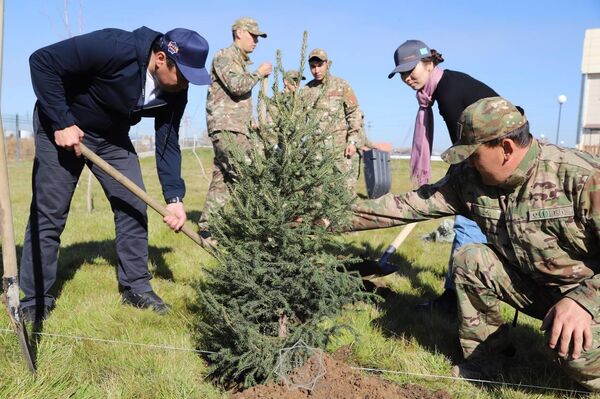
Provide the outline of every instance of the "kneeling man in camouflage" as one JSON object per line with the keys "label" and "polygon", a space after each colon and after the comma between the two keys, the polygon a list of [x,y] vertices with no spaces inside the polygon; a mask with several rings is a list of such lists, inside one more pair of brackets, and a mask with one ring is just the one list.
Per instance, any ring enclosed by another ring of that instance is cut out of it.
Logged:
{"label": "kneeling man in camouflage", "polygon": [[502,319],[499,306],[501,301],[524,313],[543,321],[550,354],[556,358],[570,376],[590,390],[600,391],[600,198],[600,160],[586,153],[536,141],[530,133],[528,120],[508,101],[499,97],[490,97],[478,101],[464,110],[458,125],[460,140],[441,156],[445,161],[456,166],[440,181],[400,196],[388,195],[376,200],[359,202],[355,207],[354,229],[358,230],[388,227],[428,219],[460,214],[477,222],[487,238],[488,244],[468,244],[459,250],[453,259],[453,276],[456,286],[459,316],[459,337],[466,362],[453,367],[453,375],[465,378],[489,378],[491,372],[498,373],[501,360],[510,352],[509,329]]}

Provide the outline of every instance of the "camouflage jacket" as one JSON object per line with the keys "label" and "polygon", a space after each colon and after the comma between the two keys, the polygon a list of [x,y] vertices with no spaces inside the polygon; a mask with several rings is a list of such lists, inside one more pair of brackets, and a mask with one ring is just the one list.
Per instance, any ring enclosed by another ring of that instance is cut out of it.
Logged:
{"label": "camouflage jacket", "polygon": [[258,72],[247,72],[247,66],[251,63],[247,54],[234,44],[217,52],[212,62],[211,75],[212,83],[208,90],[206,108],[207,129],[209,134],[222,130],[232,131],[247,134],[248,126],[251,121],[253,112],[251,91],[253,87],[260,79]]}
{"label": "camouflage jacket", "polygon": [[500,186],[487,186],[482,183],[477,172],[465,163],[460,164],[438,182],[400,196],[387,195],[376,200],[366,201],[355,205],[354,229],[365,229],[398,225],[410,222],[458,214],[463,215],[475,221],[486,235],[488,242],[505,265],[528,275],[540,286],[556,288],[588,310],[595,320],[600,320],[600,159],[583,152],[539,143],[534,140],[526,155],[514,173]]}
{"label": "camouflage jacket", "polygon": [[[314,80],[310,81],[302,90],[301,95],[306,105],[317,109],[320,120],[319,124],[321,131],[331,134],[337,146],[345,148],[350,141],[355,141],[358,148],[363,145],[361,132],[362,126],[362,115],[355,95],[349,84],[344,80],[329,74],[325,80],[321,82]],[[323,85],[326,86],[326,92],[323,92]]]}

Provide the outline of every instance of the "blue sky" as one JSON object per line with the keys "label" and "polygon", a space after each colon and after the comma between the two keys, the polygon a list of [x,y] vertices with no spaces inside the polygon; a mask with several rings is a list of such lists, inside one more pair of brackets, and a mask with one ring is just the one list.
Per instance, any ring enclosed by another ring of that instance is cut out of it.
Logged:
{"label": "blue sky", "polygon": [[[446,60],[441,67],[465,72],[489,85],[503,96],[525,108],[535,135],[543,134],[555,140],[558,112],[557,96],[564,93],[569,100],[563,105],[560,136],[567,146],[575,144],[581,82],[581,57],[585,28],[600,28],[600,0],[549,1],[505,0],[498,2],[460,0],[456,1],[314,1],[283,2],[279,1],[159,1],[69,0],[69,13],[71,34],[79,33],[80,4],[83,33],[111,26],[131,30],[144,25],[159,31],[166,31],[175,27],[184,27],[196,30],[207,39],[210,45],[209,62],[217,50],[231,43],[230,26],[237,17],[248,15],[257,19],[262,30],[269,34],[251,56],[255,67],[262,61],[275,61],[275,50],[282,49],[284,68],[298,68],[302,31],[308,30],[308,48],[324,47],[333,61],[332,72],[348,81],[353,87],[371,128],[368,134],[373,141],[390,141],[395,146],[410,146],[416,108],[415,93],[396,78],[388,80],[387,75],[393,68],[393,53],[397,46],[408,39],[420,39],[443,54]],[[68,37],[63,22],[64,0],[8,0],[5,6],[4,59],[1,114],[30,114],[35,100],[29,79],[28,56],[36,49]],[[206,87],[193,87],[187,109],[188,122],[185,135],[199,134],[205,127]],[[436,133],[434,147],[440,151],[450,145],[448,132],[435,107]],[[134,135],[149,129],[149,123],[131,130]]]}

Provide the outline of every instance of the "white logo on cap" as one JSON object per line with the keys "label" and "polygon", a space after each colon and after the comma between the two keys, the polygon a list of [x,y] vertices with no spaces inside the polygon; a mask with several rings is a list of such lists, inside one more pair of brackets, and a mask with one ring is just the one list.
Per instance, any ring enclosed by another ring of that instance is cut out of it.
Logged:
{"label": "white logo on cap", "polygon": [[170,54],[175,54],[179,52],[179,48],[176,42],[174,41],[170,41],[167,46],[167,49]]}
{"label": "white logo on cap", "polygon": [[428,52],[428,50],[425,46],[424,48],[420,48],[420,50],[419,50],[421,55],[426,55]]}

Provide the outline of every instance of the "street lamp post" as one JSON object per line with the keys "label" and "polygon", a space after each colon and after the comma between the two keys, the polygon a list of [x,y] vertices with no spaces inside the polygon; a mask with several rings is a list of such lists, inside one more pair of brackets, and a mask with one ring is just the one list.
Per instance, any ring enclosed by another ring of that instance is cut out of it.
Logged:
{"label": "street lamp post", "polygon": [[559,104],[559,108],[557,126],[556,139],[556,143],[558,146],[559,142],[559,135],[560,127],[561,115],[562,105],[567,101],[567,97],[565,95],[561,94],[562,95],[559,95],[557,99]]}

